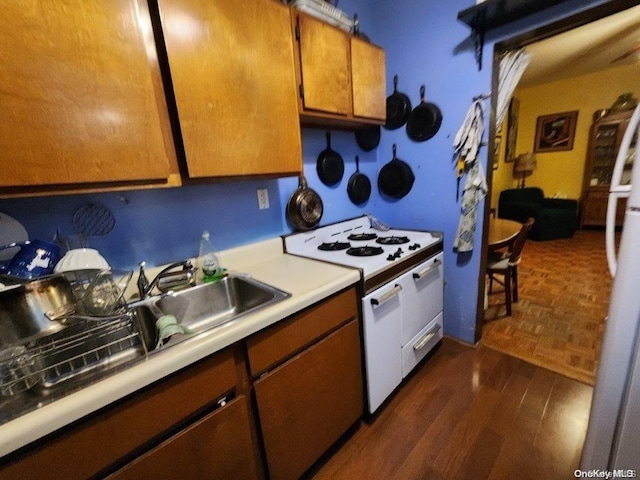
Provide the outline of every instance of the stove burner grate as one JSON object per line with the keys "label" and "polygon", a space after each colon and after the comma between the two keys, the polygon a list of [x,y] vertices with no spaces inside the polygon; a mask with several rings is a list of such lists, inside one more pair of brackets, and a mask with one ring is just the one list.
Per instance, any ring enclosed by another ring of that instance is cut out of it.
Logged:
{"label": "stove burner grate", "polygon": [[373,233],[361,233],[357,234],[351,234],[348,236],[348,240],[357,241],[365,241],[372,240],[377,238],[377,234]]}
{"label": "stove burner grate", "polygon": [[363,246],[359,247],[355,247],[349,248],[346,252],[348,255],[361,257],[365,257],[378,255],[383,253],[383,249],[381,247],[371,246]]}
{"label": "stove burner grate", "polygon": [[336,241],[336,242],[327,243],[323,243],[317,247],[319,249],[317,250],[328,251],[336,251],[348,249],[350,248],[350,244],[347,242],[340,242]]}
{"label": "stove burner grate", "polygon": [[404,236],[390,236],[388,237],[381,237],[377,238],[376,242],[380,244],[387,245],[397,245],[407,243],[410,241],[408,237]]}

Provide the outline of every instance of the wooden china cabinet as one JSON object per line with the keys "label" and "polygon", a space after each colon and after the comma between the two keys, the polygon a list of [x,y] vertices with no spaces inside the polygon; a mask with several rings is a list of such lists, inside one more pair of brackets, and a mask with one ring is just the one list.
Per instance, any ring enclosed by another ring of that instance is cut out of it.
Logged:
{"label": "wooden china cabinet", "polygon": [[[614,166],[620,145],[633,111],[632,109],[607,115],[592,124],[591,128],[583,181],[583,185],[581,213],[581,227],[588,226],[605,226],[609,189]],[[633,147],[626,161],[622,177],[622,183],[629,183],[631,179],[631,167],[635,145],[634,137]],[[618,205],[616,219],[616,225],[621,226],[623,221],[626,202],[623,198]]]}

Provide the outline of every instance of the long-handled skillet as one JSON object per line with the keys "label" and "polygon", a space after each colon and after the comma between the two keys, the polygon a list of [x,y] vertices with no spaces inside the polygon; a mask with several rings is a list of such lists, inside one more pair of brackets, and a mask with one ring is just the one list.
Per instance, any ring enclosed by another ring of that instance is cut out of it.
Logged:
{"label": "long-handled skillet", "polygon": [[331,136],[330,132],[326,132],[327,148],[320,153],[317,159],[317,170],[318,176],[322,183],[328,186],[332,186],[340,182],[344,174],[344,163],[342,158],[339,153],[331,149]]}
{"label": "long-handled skillet", "polygon": [[417,142],[422,142],[431,138],[437,133],[440,128],[442,120],[442,115],[438,106],[432,103],[425,101],[425,87],[423,84],[420,88],[421,103],[412,110],[407,121],[406,130],[409,138]]}
{"label": "long-handled skillet", "polygon": [[381,193],[393,198],[399,199],[407,195],[410,191],[415,180],[415,177],[409,165],[405,162],[397,158],[396,153],[396,144],[393,144],[393,157],[391,161],[383,166],[378,177],[378,187]]}
{"label": "long-handled skillet", "polygon": [[386,104],[386,123],[384,127],[389,130],[394,130],[399,128],[406,124],[412,109],[411,101],[407,95],[397,90],[398,80],[398,75],[395,75],[393,79],[394,89],[393,93],[387,97]]}
{"label": "long-handled skillet", "polygon": [[355,205],[360,205],[364,203],[369,199],[371,191],[371,182],[367,176],[359,171],[359,157],[355,155],[356,170],[349,179],[347,192],[350,199]]}

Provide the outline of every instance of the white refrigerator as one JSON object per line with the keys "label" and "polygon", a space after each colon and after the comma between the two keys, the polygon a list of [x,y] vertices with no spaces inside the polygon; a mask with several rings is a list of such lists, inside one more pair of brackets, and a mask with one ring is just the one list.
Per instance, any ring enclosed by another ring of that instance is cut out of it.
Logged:
{"label": "white refrigerator", "polygon": [[[639,337],[640,315],[640,148],[635,148],[635,136],[640,124],[640,105],[634,112],[621,144],[612,177],[608,208],[606,233],[609,268],[614,279],[600,361],[597,374],[586,439],[582,454],[581,469],[618,470],[632,469],[640,473],[640,341]],[[623,227],[617,258],[614,250],[615,228],[615,216],[618,199],[628,197]],[[629,178],[630,162],[632,166]]]}

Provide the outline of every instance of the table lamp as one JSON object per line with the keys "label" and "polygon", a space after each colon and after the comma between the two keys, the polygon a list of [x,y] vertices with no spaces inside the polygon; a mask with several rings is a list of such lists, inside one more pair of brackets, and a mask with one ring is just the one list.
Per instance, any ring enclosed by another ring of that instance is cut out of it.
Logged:
{"label": "table lamp", "polygon": [[535,154],[527,152],[518,156],[515,161],[514,170],[514,177],[521,175],[521,181],[520,188],[525,188],[525,178],[531,175],[535,169],[537,165],[537,160]]}

